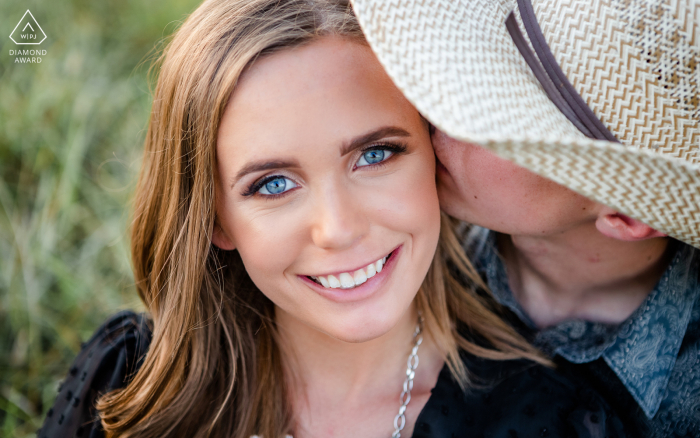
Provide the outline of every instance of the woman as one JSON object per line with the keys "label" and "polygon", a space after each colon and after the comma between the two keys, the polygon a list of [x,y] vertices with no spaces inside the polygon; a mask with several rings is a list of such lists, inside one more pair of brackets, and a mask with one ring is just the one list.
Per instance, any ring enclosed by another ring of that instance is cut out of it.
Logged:
{"label": "woman", "polygon": [[[81,352],[39,436],[80,434],[151,437],[174,436],[250,437],[375,436],[475,436],[489,432],[503,436],[620,436],[619,428],[602,402],[533,362],[547,363],[457,278],[480,282],[461,255],[449,222],[440,217],[435,184],[435,163],[426,122],[392,84],[366,44],[349,6],[344,1],[212,0],[201,5],[182,26],[164,54],[153,106],[133,222],[132,251],[136,282],[151,319],[125,313],[110,319]],[[542,409],[538,403],[554,403],[557,409]]]}

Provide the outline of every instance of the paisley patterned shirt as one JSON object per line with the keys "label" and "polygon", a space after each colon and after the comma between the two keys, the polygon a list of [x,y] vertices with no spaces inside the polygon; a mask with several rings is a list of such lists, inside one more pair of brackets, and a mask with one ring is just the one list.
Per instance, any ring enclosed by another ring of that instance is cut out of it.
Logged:
{"label": "paisley patterned shirt", "polygon": [[700,437],[700,250],[675,241],[675,253],[670,264],[653,290],[639,308],[623,323],[614,325],[578,320],[570,320],[539,331],[516,300],[509,286],[505,267],[496,249],[497,233],[478,227],[472,227],[464,244],[470,257],[498,301],[514,314],[524,334],[536,345],[560,363],[562,371],[580,379],[587,379],[619,412],[632,436],[657,437]]}

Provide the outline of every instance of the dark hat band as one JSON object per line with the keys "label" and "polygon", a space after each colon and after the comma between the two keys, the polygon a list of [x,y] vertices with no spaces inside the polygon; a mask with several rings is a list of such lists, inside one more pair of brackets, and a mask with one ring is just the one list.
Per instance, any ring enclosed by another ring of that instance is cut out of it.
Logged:
{"label": "dark hat band", "polygon": [[531,50],[520,30],[513,11],[510,12],[505,22],[507,28],[516,46],[550,99],[561,112],[585,135],[590,138],[620,143],[618,139],[610,132],[578,93],[565,75],[548,46],[537,20],[530,0],[517,0],[523,24],[536,53]]}

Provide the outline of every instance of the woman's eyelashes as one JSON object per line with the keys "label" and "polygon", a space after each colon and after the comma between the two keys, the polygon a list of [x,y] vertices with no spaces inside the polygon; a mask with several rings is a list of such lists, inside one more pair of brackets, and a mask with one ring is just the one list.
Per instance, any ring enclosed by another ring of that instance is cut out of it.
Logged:
{"label": "woman's eyelashes", "polygon": [[[273,199],[282,196],[287,192],[299,186],[296,182],[289,178],[282,175],[277,174],[266,176],[252,183],[241,195],[248,197],[258,195],[268,199]],[[407,146],[402,144],[394,144],[386,143],[372,145],[360,151],[360,155],[355,164],[353,170],[360,168],[380,166],[396,154],[401,154],[407,152]]]}
{"label": "woman's eyelashes", "polygon": [[360,155],[354,167],[357,168],[382,164],[395,154],[405,153],[407,149],[406,145],[400,144],[387,144],[374,145],[362,150]]}
{"label": "woman's eyelashes", "polygon": [[268,179],[266,183],[261,186],[257,193],[264,195],[279,195],[298,186],[295,182],[288,178],[280,176],[276,176],[272,179]]}
{"label": "woman's eyelashes", "polygon": [[252,196],[258,194],[268,198],[280,196],[292,189],[298,187],[298,184],[289,178],[281,175],[272,175],[260,179],[256,181],[250,186],[246,190],[243,194],[243,196]]}
{"label": "woman's eyelashes", "polygon": [[384,161],[390,157],[394,153],[390,151],[382,149],[378,149],[374,150],[370,150],[363,153],[358,160],[355,167],[362,167],[380,163]]}

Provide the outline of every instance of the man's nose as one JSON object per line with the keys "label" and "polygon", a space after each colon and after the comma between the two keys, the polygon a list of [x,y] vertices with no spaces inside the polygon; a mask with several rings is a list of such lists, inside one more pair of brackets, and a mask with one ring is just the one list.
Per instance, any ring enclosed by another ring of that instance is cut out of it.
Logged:
{"label": "man's nose", "polygon": [[316,207],[313,213],[312,237],[314,244],[321,248],[336,250],[349,248],[367,234],[370,225],[365,213],[359,194],[354,193],[351,189],[338,184],[333,187],[329,187],[320,192],[316,198]]}

